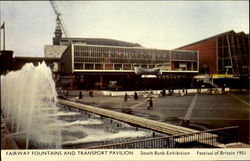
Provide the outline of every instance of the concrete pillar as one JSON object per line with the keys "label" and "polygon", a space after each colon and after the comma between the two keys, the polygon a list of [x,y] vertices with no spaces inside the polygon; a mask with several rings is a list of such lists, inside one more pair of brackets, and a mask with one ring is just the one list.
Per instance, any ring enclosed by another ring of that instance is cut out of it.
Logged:
{"label": "concrete pillar", "polygon": [[100,75],[100,89],[104,88],[103,87],[103,75]]}
{"label": "concrete pillar", "polygon": [[70,75],[70,89],[73,89],[74,87],[74,75],[72,75],[74,74]]}

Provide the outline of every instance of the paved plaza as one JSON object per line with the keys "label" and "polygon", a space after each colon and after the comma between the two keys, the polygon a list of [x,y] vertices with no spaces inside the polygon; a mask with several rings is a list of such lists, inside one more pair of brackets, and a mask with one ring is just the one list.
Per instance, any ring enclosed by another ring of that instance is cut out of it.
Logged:
{"label": "paved plaza", "polygon": [[139,95],[139,100],[134,100],[133,95],[128,95],[127,101],[124,101],[124,96],[104,96],[101,91],[94,91],[94,96],[92,97],[89,96],[89,91],[81,91],[83,96],[82,99],[78,99],[79,91],[70,91],[69,94],[69,99],[73,101],[98,107],[115,111],[122,112],[158,121],[171,123],[181,125],[181,122],[186,119],[190,120],[189,127],[201,130],[220,128],[232,126],[239,126],[239,130],[240,140],[246,143],[249,143],[249,94],[226,93],[224,94],[196,94],[196,93],[183,96],[165,96],[153,95],[153,107],[148,109],[147,104],[146,97]]}

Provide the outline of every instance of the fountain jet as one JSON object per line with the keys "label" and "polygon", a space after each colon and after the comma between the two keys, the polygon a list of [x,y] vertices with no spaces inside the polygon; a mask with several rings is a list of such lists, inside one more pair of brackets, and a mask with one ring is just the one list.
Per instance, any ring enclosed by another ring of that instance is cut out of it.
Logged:
{"label": "fountain jet", "polygon": [[55,84],[52,78],[52,73],[49,67],[48,68],[44,62],[35,67],[32,63],[25,64],[21,70],[17,71],[10,71],[6,76],[1,76],[2,81],[1,85],[2,93],[2,100],[1,105],[4,117],[12,133],[20,134],[26,143],[26,149],[28,149],[30,142],[39,147],[40,145],[44,147],[45,145],[49,147],[57,148],[61,148],[61,128],[59,127],[47,128],[46,125],[55,124],[59,122],[57,114],[59,109],[56,106],[57,98],[57,94],[55,88]]}

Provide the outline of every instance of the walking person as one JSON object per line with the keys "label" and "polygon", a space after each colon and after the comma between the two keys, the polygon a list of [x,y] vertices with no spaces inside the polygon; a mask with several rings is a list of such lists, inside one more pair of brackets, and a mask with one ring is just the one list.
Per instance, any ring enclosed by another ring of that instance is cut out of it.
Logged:
{"label": "walking person", "polygon": [[82,92],[80,90],[79,95],[79,99],[82,99]]}
{"label": "walking person", "polygon": [[128,97],[127,93],[125,93],[124,100],[124,102],[127,102]]}

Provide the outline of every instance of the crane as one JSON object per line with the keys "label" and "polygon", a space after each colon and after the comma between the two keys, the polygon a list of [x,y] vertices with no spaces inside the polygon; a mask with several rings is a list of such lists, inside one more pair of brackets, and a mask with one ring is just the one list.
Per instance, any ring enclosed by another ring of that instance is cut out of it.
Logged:
{"label": "crane", "polygon": [[56,4],[54,1],[50,0],[50,2],[54,11],[54,12],[56,15],[57,16],[56,21],[57,27],[61,27],[63,32],[63,33],[67,39],[70,45],[72,42],[72,41],[69,37],[69,33],[66,27],[62,18],[61,17],[62,14],[60,13]]}

